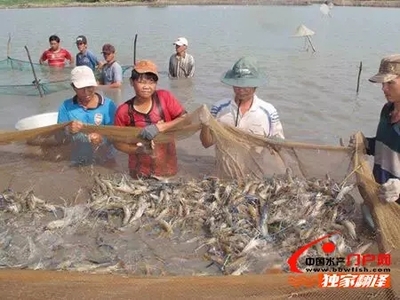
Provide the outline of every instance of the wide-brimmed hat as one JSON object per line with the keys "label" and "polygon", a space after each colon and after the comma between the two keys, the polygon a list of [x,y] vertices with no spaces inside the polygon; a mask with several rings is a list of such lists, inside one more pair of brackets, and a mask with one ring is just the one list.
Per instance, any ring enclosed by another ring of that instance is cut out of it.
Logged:
{"label": "wide-brimmed hat", "polygon": [[370,82],[377,83],[383,83],[388,82],[400,76],[400,54],[395,54],[384,57],[381,61],[378,73],[369,79]]}
{"label": "wide-brimmed hat", "polygon": [[242,57],[237,61],[231,69],[224,73],[221,79],[221,82],[231,86],[242,87],[257,87],[261,86],[266,83],[267,78],[265,74],[259,69],[256,58],[250,57]]}

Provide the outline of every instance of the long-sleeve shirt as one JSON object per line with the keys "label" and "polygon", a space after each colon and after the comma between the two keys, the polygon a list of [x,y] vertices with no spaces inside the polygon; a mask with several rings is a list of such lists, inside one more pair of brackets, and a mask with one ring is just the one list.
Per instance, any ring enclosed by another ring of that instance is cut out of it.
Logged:
{"label": "long-sleeve shirt", "polygon": [[400,123],[396,123],[392,124],[390,115],[394,108],[393,103],[386,103],[381,112],[380,118],[377,129],[376,136],[371,138],[367,138],[367,155],[374,155],[374,161],[373,174],[375,179],[378,184],[384,184],[388,179],[395,178],[400,179]]}
{"label": "long-sleeve shirt", "polygon": [[184,57],[178,56],[174,54],[170,57],[169,66],[169,76],[173,78],[190,78],[194,76],[195,68],[195,62],[193,56],[187,53],[186,52]]}

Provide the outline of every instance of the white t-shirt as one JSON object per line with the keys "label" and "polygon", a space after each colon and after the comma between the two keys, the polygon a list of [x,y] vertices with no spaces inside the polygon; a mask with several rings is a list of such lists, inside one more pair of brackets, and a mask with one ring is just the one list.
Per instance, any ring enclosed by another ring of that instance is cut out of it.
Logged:
{"label": "white t-shirt", "polygon": [[[253,103],[248,111],[243,114],[239,113],[237,124],[237,128],[241,129],[248,132],[266,137],[276,137],[284,139],[283,127],[280,121],[278,113],[274,106],[271,104],[262,100],[255,95],[254,96]],[[228,125],[235,127],[238,108],[234,100],[221,100],[212,106],[211,113],[217,120]]]}

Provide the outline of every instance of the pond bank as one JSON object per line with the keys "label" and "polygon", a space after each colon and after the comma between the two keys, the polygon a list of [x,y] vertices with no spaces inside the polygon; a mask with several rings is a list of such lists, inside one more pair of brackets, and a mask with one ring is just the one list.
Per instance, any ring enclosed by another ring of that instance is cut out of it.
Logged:
{"label": "pond bank", "polygon": [[[112,1],[90,2],[85,3],[83,2],[67,2],[61,1],[55,2],[49,1],[47,4],[44,0],[39,3],[33,2],[27,3],[24,1],[16,1],[10,1],[10,5],[4,4],[0,5],[0,9],[36,8],[76,7],[99,7],[132,6],[138,6],[161,7],[176,5],[245,5],[249,6],[260,5],[278,5],[299,6],[303,6],[315,4],[322,4],[324,1],[310,0],[257,0],[255,1],[241,0],[164,0],[151,2],[133,1]],[[335,6],[349,6],[372,7],[400,7],[400,0],[382,1],[334,0],[333,2]]]}

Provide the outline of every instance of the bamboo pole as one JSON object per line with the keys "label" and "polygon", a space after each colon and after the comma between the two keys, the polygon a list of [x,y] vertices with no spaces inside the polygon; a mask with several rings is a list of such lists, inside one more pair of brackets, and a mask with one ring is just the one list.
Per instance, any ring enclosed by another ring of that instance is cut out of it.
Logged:
{"label": "bamboo pole", "polygon": [[306,36],[308,41],[309,41],[309,43],[312,48],[313,52],[317,52],[316,51],[312,43],[310,36],[306,35],[308,36]]}
{"label": "bamboo pole", "polygon": [[9,36],[7,44],[7,58],[10,58],[10,54],[11,42],[11,33],[9,33]]}
{"label": "bamboo pole", "polygon": [[133,59],[133,63],[135,66],[136,62],[136,53],[137,37],[139,35],[135,34],[134,42],[134,46]]}
{"label": "bamboo pole", "polygon": [[32,61],[29,51],[27,46],[23,47],[25,48],[28,56],[28,60],[29,59],[33,74],[34,78],[34,82],[33,82],[36,86],[39,92],[41,98],[42,96],[43,98],[43,93],[42,91],[38,80],[36,74]]}
{"label": "bamboo pole", "polygon": [[358,94],[359,92],[360,81],[360,77],[362,70],[362,62],[361,60],[359,67],[359,69],[357,81],[356,93]]}

